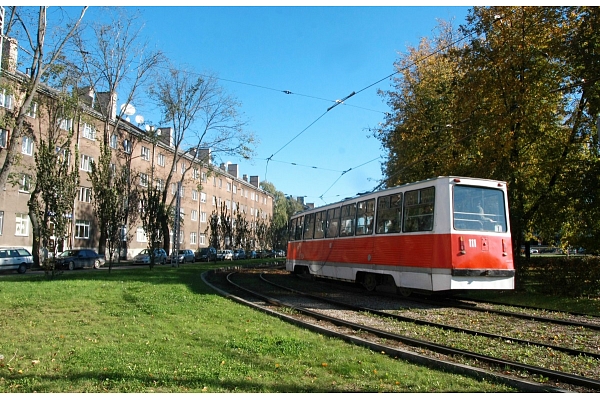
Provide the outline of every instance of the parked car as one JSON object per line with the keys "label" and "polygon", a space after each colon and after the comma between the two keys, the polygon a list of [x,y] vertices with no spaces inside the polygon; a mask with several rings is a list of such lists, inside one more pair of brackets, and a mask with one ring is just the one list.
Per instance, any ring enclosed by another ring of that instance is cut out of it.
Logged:
{"label": "parked car", "polygon": [[262,250],[260,254],[260,258],[275,258],[276,256],[276,254],[274,250]]}
{"label": "parked car", "polygon": [[278,249],[280,250],[274,250],[276,258],[277,257],[286,257],[286,252],[284,250]]}
{"label": "parked car", "polygon": [[77,269],[87,268],[91,267],[95,268],[99,268],[105,264],[105,257],[96,253],[96,251],[89,249],[78,249],[76,250],[67,250],[59,254],[55,259],[57,268],[66,268],[70,270]]}
{"label": "parked car", "polygon": [[238,249],[233,252],[233,259],[235,260],[239,260],[246,259],[246,254],[244,250],[242,249]]}
{"label": "parked car", "polygon": [[251,259],[255,259],[259,257],[259,254],[255,251],[253,250],[249,252],[247,258]]}
{"label": "parked car", "polygon": [[219,261],[232,260],[233,258],[233,251],[231,250],[218,250],[217,253],[217,260]]}
{"label": "parked car", "polygon": [[[147,249],[143,249],[139,254],[135,256],[133,260],[133,264],[150,264],[150,251]],[[154,254],[154,264],[165,264],[167,259],[167,255],[164,249],[155,249]]]}
{"label": "parked car", "polygon": [[173,253],[167,258],[167,262],[170,263],[175,263],[177,259],[181,265],[182,264],[188,262],[193,263],[195,260],[195,255],[193,251],[189,249],[182,249],[178,250],[177,258],[176,260],[174,257],[174,253]]}
{"label": "parked car", "polygon": [[23,248],[18,248],[0,247],[0,270],[15,270],[21,274],[25,273],[27,269],[33,267],[33,258],[30,252]]}
{"label": "parked car", "polygon": [[195,259],[198,261],[216,261],[217,259],[217,250],[213,247],[208,247],[204,248],[200,248],[196,251],[195,255]]}

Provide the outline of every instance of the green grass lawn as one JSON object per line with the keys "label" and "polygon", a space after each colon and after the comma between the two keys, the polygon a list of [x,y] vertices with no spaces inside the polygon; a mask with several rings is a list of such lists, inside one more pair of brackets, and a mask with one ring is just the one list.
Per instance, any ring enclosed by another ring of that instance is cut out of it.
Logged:
{"label": "green grass lawn", "polygon": [[47,392],[206,392],[217,393],[282,392],[287,393],[310,392],[500,392],[511,390],[503,386],[429,369],[301,329],[222,297],[203,283],[200,275],[214,264],[187,264],[178,268],[158,266],[153,269],[121,269],[65,273],[52,279],[32,274],[21,275],[3,274],[0,278],[0,361],[0,392],[18,393]]}

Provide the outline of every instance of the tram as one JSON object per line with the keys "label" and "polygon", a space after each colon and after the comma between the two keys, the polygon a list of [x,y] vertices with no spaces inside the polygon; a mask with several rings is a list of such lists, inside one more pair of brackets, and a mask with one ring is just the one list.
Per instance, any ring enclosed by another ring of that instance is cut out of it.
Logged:
{"label": "tram", "polygon": [[394,287],[401,294],[408,295],[414,292],[438,293],[471,290],[514,290],[514,269],[506,182],[477,178],[445,176],[403,185],[359,196],[298,213],[290,218],[286,262],[286,270],[298,274],[357,283],[372,291],[383,285]]}

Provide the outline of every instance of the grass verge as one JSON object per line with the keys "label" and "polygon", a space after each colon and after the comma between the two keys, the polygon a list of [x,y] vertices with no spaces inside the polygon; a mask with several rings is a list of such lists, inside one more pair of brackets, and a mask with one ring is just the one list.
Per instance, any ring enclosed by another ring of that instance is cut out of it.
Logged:
{"label": "grass verge", "polygon": [[169,393],[190,392],[230,393],[377,392],[500,392],[512,390],[504,386],[421,367],[295,327],[215,294],[201,279],[202,272],[215,266],[211,264],[186,264],[178,268],[159,266],[149,268],[70,272],[50,280],[42,275],[1,275],[0,281],[0,392],[11,393],[50,392],[54,393],[75,392]]}

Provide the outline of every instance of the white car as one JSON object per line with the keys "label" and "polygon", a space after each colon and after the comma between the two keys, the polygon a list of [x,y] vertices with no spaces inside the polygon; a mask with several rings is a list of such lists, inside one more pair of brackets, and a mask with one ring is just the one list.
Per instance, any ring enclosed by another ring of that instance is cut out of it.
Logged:
{"label": "white car", "polygon": [[217,259],[218,261],[231,260],[233,259],[233,251],[231,250],[218,250],[217,253]]}
{"label": "white car", "polygon": [[23,248],[16,248],[0,247],[0,270],[15,270],[21,274],[25,273],[27,269],[33,267],[33,258],[30,252]]}

